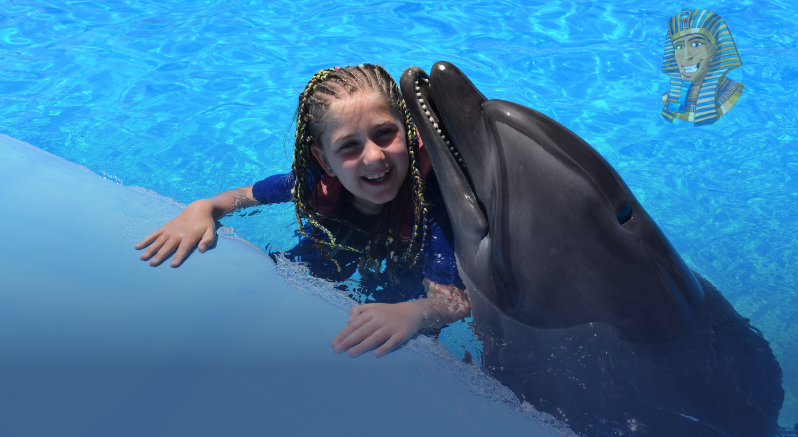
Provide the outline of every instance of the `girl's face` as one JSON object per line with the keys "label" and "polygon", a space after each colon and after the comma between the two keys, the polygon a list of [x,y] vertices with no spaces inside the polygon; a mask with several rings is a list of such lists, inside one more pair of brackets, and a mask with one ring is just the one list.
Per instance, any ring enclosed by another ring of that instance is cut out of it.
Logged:
{"label": "girl's face", "polygon": [[355,208],[366,215],[374,215],[380,212],[383,205],[395,198],[407,174],[409,166],[409,158],[405,140],[405,132],[404,125],[379,96],[369,92],[359,92],[349,98],[336,100],[328,110],[328,119],[320,139],[321,145],[312,144],[311,149],[313,155],[328,174],[339,179],[342,185],[353,194]]}

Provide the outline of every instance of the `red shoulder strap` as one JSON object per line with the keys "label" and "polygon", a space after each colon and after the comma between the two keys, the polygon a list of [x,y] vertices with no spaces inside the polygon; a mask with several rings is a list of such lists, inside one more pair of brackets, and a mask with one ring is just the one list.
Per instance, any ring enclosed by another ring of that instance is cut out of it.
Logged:
{"label": "red shoulder strap", "polygon": [[[338,200],[342,186],[338,178],[332,177],[325,173],[316,186],[314,193],[311,194],[310,205],[313,208],[319,213],[323,215],[328,215],[332,213],[337,205]],[[318,206],[316,204],[317,192],[318,194]]]}

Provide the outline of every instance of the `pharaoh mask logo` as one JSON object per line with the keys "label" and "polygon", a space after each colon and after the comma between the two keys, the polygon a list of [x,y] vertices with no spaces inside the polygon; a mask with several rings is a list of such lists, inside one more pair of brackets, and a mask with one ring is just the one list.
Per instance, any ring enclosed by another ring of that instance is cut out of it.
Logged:
{"label": "pharaoh mask logo", "polygon": [[727,113],[738,100],[743,90],[743,85],[726,77],[727,73],[742,64],[730,31],[722,18],[711,11],[699,9],[695,10],[685,10],[674,16],[668,22],[668,32],[665,44],[662,71],[670,76],[670,90],[662,96],[663,107],[662,114],[665,119],[672,122],[674,118],[694,122],[695,126],[711,124]]}

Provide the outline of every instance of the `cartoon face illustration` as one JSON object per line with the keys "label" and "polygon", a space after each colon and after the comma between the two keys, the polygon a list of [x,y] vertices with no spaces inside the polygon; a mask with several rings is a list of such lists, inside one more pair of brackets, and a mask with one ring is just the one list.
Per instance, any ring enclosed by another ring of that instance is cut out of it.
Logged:
{"label": "cartoon face illustration", "polygon": [[662,97],[663,108],[661,112],[664,118],[671,122],[676,119],[694,122],[695,126],[712,124],[729,111],[739,98],[743,90],[743,84],[727,78],[726,73],[742,64],[731,34],[726,24],[720,16],[710,11],[699,10],[685,10],[670,18],[668,22],[668,32],[665,43],[662,71],[670,76],[670,89]]}
{"label": "cartoon face illustration", "polygon": [[675,59],[680,71],[682,80],[694,82],[703,80],[706,73],[709,69],[709,63],[714,58],[718,47],[701,34],[692,34],[679,38],[673,42]]}

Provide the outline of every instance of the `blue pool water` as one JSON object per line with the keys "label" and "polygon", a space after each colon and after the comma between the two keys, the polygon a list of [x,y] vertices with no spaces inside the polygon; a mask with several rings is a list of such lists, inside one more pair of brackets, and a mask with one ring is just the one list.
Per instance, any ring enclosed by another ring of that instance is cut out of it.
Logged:
{"label": "blue pool water", "polygon": [[[516,101],[551,116],[587,140],[610,161],[690,265],[713,282],[745,317],[764,332],[783,368],[786,397],[779,423],[786,427],[798,422],[798,205],[798,21],[792,2],[666,2],[644,1],[608,2],[467,2],[163,1],[49,2],[0,0],[0,132],[35,145],[126,185],[141,186],[184,203],[288,170],[291,124],[296,98],[311,75],[320,68],[365,62],[380,63],[396,76],[410,64],[428,69],[436,60],[447,60],[459,66],[488,97]],[[730,27],[744,65],[730,75],[746,85],[744,94],[732,111],[715,124],[697,128],[686,122],[667,123],[660,115],[660,95],[667,90],[667,76],[660,72],[666,20],[684,7],[710,9],[723,17]],[[257,216],[228,218],[222,222],[259,246],[287,247],[291,242],[292,208],[287,205],[263,207]],[[454,352],[468,339],[466,330],[458,327],[442,336]],[[48,193],[30,193],[46,202]]]}

